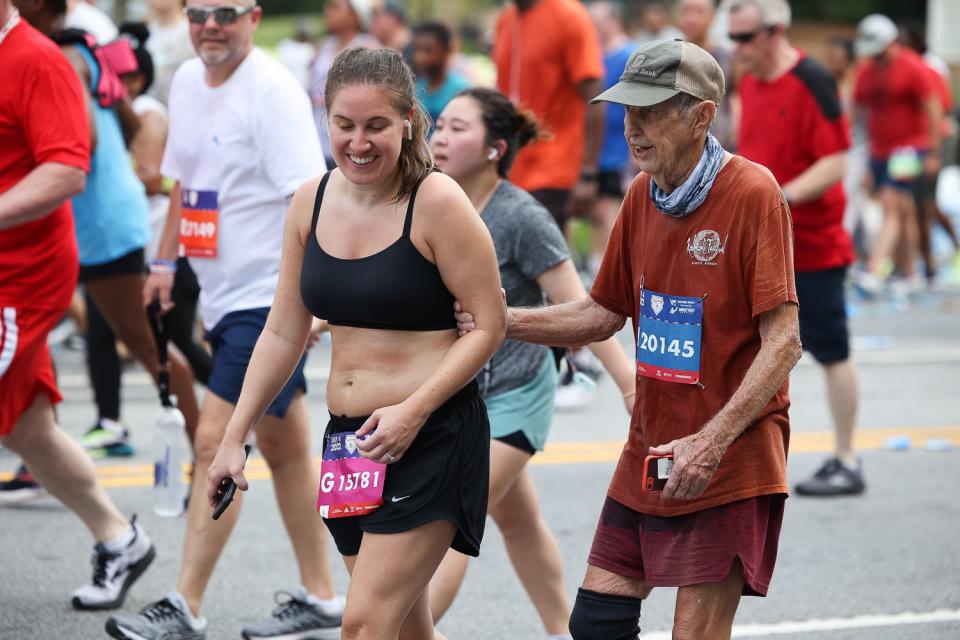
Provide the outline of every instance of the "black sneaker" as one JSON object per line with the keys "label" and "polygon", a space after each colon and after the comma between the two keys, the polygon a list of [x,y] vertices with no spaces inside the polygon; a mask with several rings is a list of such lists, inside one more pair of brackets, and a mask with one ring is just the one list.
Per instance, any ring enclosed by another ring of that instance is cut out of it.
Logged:
{"label": "black sneaker", "polygon": [[296,594],[281,592],[275,594],[275,600],[279,606],[274,611],[271,619],[259,624],[249,625],[243,628],[242,635],[245,640],[312,640],[339,639],[342,619],[342,610],[337,614],[330,615],[322,611],[320,607],[309,602],[306,590],[300,587]]}
{"label": "black sneaker", "polygon": [[0,482],[0,506],[20,505],[36,501],[46,496],[47,492],[34,478],[25,466],[21,464],[11,479]]}
{"label": "black sneaker", "polygon": [[801,495],[812,496],[828,496],[857,495],[863,493],[865,489],[865,483],[862,476],[862,464],[852,468],[842,462],[837,458],[833,457],[826,460],[810,479],[799,483],[795,487],[796,492]]}

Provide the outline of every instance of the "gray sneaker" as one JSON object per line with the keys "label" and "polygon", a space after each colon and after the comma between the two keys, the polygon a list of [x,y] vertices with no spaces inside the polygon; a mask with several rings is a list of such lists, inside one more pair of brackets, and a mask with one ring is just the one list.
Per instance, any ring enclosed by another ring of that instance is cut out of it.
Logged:
{"label": "gray sneaker", "polygon": [[833,457],[826,460],[811,478],[797,484],[795,488],[798,494],[808,496],[831,496],[858,495],[863,493],[866,487],[862,472],[862,466],[858,463],[857,467],[849,467],[837,458]]}
{"label": "gray sneaker", "polygon": [[137,614],[120,614],[113,616],[106,622],[105,629],[110,636],[119,640],[206,640],[206,623],[205,619],[193,620],[187,611],[187,606],[180,595],[174,592],[164,598],[145,607]]}
{"label": "gray sneaker", "polygon": [[306,590],[301,587],[295,594],[280,592],[274,595],[278,606],[274,611],[271,619],[262,623],[246,626],[241,633],[245,640],[266,640],[270,639],[297,640],[339,640],[343,612],[333,615],[326,614],[317,606],[309,602]]}

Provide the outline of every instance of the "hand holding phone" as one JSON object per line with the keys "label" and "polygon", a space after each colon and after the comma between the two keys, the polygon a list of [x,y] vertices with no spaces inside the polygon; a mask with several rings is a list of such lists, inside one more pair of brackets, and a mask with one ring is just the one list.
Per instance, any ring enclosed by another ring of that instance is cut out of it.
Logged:
{"label": "hand holding phone", "polygon": [[649,455],[645,457],[643,471],[643,484],[642,489],[646,492],[659,492],[663,490],[667,483],[673,464],[673,455],[662,456],[656,455]]}
{"label": "hand holding phone", "polygon": [[[219,498],[212,514],[212,520],[218,520],[232,502],[236,492],[237,488],[235,481],[231,478],[225,478],[221,483],[219,491]],[[251,445],[248,444],[244,446],[245,456],[249,456]]]}

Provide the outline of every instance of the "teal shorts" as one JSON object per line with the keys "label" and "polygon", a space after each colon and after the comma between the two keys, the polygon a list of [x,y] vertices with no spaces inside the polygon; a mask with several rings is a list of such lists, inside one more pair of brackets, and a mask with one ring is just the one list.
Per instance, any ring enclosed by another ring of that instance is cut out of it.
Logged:
{"label": "teal shorts", "polygon": [[[554,411],[554,400],[557,383],[557,373],[553,358],[546,354],[539,370],[531,381],[517,388],[489,397],[485,399],[490,425],[491,438],[503,440],[510,444],[514,444],[514,434],[522,434],[530,446],[531,452],[543,450],[552,422]],[[525,446],[518,447],[527,450]]]}

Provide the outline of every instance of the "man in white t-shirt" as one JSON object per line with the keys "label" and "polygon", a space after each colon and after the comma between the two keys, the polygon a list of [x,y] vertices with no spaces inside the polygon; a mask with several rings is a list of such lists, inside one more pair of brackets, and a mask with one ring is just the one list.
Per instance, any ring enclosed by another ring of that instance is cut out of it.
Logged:
{"label": "man in white t-shirt", "polygon": [[[285,212],[289,198],[304,181],[326,170],[307,97],[290,72],[252,44],[262,10],[250,0],[188,0],[186,9],[193,43],[199,57],[185,62],[173,77],[169,107],[170,128],[161,171],[177,181],[164,231],[144,292],[145,302],[158,298],[164,310],[170,309],[170,293],[177,254],[187,256],[201,286],[200,305],[214,361],[195,439],[195,461],[185,543],[176,590],[134,615],[120,614],[107,621],[107,631],[115,638],[143,639],[170,638],[200,639],[206,636],[206,620],[200,616],[200,600],[241,509],[237,503],[213,523],[206,498],[207,472],[238,398],[248,361],[265,322],[277,283]],[[311,462],[303,360],[257,428],[257,444],[272,472],[282,516],[293,546],[303,585],[268,621],[244,628],[244,638],[338,637],[343,607],[334,594],[328,566],[323,525],[308,506],[314,502],[318,478]]]}

